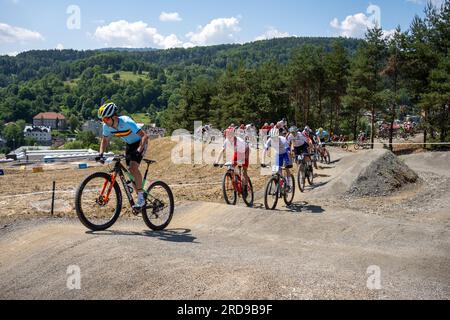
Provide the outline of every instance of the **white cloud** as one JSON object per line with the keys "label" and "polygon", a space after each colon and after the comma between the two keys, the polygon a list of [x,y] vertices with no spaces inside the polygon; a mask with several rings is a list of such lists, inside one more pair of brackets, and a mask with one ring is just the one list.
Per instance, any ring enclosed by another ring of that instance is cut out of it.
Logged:
{"label": "white cloud", "polygon": [[219,18],[211,20],[205,27],[199,26],[197,32],[190,32],[185,36],[189,38],[189,43],[195,45],[210,45],[228,43],[232,43],[237,41],[236,36],[241,30],[239,26],[239,19],[235,17],[229,18]]}
{"label": "white cloud", "polygon": [[281,32],[277,30],[277,29],[273,27],[269,27],[264,34],[259,36],[254,39],[256,41],[270,39],[277,38],[281,38],[288,37],[291,35],[287,32]]}
{"label": "white cloud", "polygon": [[145,22],[139,21],[130,23],[130,22],[123,20],[119,20],[97,28],[94,34],[94,38],[101,41],[104,41],[106,46],[133,47],[149,47],[154,46],[165,49],[182,46],[182,42],[173,34],[166,36],[159,34],[155,28],[148,26]]}
{"label": "white cloud", "polygon": [[424,5],[429,1],[436,7],[440,7],[444,1],[445,0],[406,0],[406,2],[408,2],[420,5]]}
{"label": "white cloud", "polygon": [[4,23],[0,23],[0,44],[5,43],[12,43],[16,42],[25,43],[31,41],[45,40],[44,38],[40,33],[23,28],[11,26]]}
{"label": "white cloud", "polygon": [[180,13],[175,12],[171,13],[162,12],[159,17],[159,20],[163,22],[173,22],[182,21],[182,19],[179,14]]}
{"label": "white cloud", "polygon": [[9,52],[5,53],[5,55],[14,57],[18,55],[20,52],[16,51],[12,52]]}
{"label": "white cloud", "polygon": [[184,48],[186,49],[195,47],[195,45],[193,43],[187,42],[183,44],[183,48]]}
{"label": "white cloud", "polygon": [[59,50],[64,50],[64,48],[63,44],[59,43],[58,45],[57,43],[56,49]]}
{"label": "white cloud", "polygon": [[374,26],[373,21],[363,13],[356,13],[358,14],[348,16],[341,22],[336,18],[331,21],[330,24],[332,27],[339,30],[341,36],[346,37],[354,37],[359,38],[363,37],[368,28],[373,28]]}
{"label": "white cloud", "polygon": [[[370,29],[381,25],[381,11],[379,7],[374,5],[370,5],[367,9],[367,15],[363,13],[356,13],[356,14],[347,16],[344,20],[340,22],[337,17],[330,22],[330,26],[339,31],[339,35],[345,37],[363,38],[368,29]],[[392,29],[390,30],[383,30],[383,35],[387,38],[393,35],[396,29]]]}

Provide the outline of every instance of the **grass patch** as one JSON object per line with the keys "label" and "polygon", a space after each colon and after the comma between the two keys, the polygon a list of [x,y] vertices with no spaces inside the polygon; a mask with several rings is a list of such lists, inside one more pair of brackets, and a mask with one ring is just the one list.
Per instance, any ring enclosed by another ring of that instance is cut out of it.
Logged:
{"label": "grass patch", "polygon": [[133,119],[138,123],[142,123],[145,125],[149,125],[153,122],[151,122],[151,118],[145,113],[135,113],[130,115],[132,119]]}
{"label": "grass patch", "polygon": [[113,79],[113,77],[115,74],[119,74],[120,75],[120,79],[115,81],[138,81],[139,79],[143,80],[148,79],[148,73],[146,72],[141,73],[143,74],[134,74],[133,72],[129,71],[121,71],[117,72],[105,74],[105,76],[109,78],[109,79]]}

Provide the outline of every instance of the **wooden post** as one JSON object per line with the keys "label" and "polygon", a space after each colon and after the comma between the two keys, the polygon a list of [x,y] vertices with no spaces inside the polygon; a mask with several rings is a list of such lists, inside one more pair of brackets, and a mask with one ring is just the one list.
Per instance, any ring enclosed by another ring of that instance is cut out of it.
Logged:
{"label": "wooden post", "polygon": [[54,208],[55,192],[55,183],[56,185],[55,181],[53,181],[52,196],[51,210],[51,214],[53,217],[54,212]]}

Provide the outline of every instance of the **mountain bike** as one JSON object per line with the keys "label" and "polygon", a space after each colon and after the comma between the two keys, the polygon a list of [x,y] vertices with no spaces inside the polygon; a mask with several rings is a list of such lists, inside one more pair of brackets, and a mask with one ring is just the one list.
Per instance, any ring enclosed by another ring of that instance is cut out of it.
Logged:
{"label": "mountain bike", "polygon": [[[287,206],[291,205],[293,201],[295,193],[295,180],[292,174],[289,175],[290,181],[287,177],[285,167],[273,166],[272,169],[272,175],[265,187],[264,203],[266,210],[273,210],[276,208],[279,198],[283,197],[284,201]],[[268,166],[262,163],[261,167],[265,168]]]}
{"label": "mountain bike", "polygon": [[223,168],[225,166],[227,170],[223,177],[222,182],[222,189],[224,198],[226,203],[230,205],[236,205],[238,196],[241,196],[245,204],[250,207],[253,206],[254,198],[254,193],[250,177],[248,177],[247,185],[243,186],[243,176],[242,165],[237,165],[238,173],[236,173],[235,168],[231,162],[228,162],[224,164],[215,164],[215,167],[219,167]]}
{"label": "mountain bike", "polygon": [[303,193],[305,190],[306,178],[308,181],[309,185],[313,185],[313,162],[311,158],[313,157],[313,154],[305,153],[300,155],[299,155],[296,160],[297,164],[299,165],[298,172],[298,177],[297,175],[299,189]]}
{"label": "mountain bike", "polygon": [[120,214],[122,207],[122,193],[118,181],[122,182],[122,185],[134,215],[142,214],[143,219],[146,225],[151,229],[156,231],[163,230],[168,226],[172,218],[174,210],[174,200],[172,192],[169,186],[165,183],[161,181],[157,181],[151,182],[148,188],[144,189],[150,165],[157,162],[153,160],[143,159],[147,166],[143,180],[142,186],[144,191],[145,204],[142,208],[138,209],[133,208],[135,203],[132,196],[134,182],[134,178],[127,168],[121,164],[125,157],[121,155],[106,159],[105,158],[95,159],[102,163],[106,163],[111,166],[109,172],[97,172],[90,175],[82,181],[76,192],[75,201],[76,212],[79,219],[84,226],[93,231],[99,231],[108,229],[116,222]]}
{"label": "mountain bike", "polygon": [[320,159],[321,163],[325,162],[326,164],[330,164],[331,160],[329,151],[326,148],[326,144],[322,142],[318,147],[318,151],[320,156]]}
{"label": "mountain bike", "polygon": [[354,149],[357,150],[361,149],[366,149],[370,148],[370,144],[368,139],[366,138],[360,137],[359,136],[357,140],[354,144]]}

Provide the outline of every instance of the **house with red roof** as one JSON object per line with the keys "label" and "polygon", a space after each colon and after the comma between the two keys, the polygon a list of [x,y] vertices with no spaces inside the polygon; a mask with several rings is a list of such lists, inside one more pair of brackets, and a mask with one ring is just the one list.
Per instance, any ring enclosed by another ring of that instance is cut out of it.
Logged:
{"label": "house with red roof", "polygon": [[67,121],[64,115],[60,114],[61,113],[49,112],[43,112],[45,113],[40,113],[33,118],[33,125],[36,126],[43,126],[53,128],[51,129],[63,130],[67,129]]}

